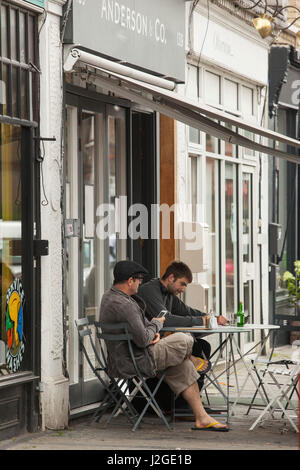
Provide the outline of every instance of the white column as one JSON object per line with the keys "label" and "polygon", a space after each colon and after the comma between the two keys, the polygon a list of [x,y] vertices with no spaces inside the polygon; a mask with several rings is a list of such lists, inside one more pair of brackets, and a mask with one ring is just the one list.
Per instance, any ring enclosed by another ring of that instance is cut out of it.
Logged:
{"label": "white column", "polygon": [[69,391],[68,381],[64,376],[62,364],[63,354],[62,288],[62,242],[61,229],[63,217],[61,210],[62,178],[61,132],[64,124],[62,110],[63,101],[62,76],[62,46],[60,38],[60,19],[62,12],[63,0],[48,1],[46,20],[42,27],[43,18],[40,19],[40,37],[39,41],[40,51],[41,82],[40,95],[40,125],[41,137],[56,137],[56,142],[44,142],[45,155],[42,167],[44,183],[41,187],[41,221],[42,239],[49,239],[49,256],[42,257],[41,264],[41,393],[40,397],[43,429],[61,429],[68,425]]}

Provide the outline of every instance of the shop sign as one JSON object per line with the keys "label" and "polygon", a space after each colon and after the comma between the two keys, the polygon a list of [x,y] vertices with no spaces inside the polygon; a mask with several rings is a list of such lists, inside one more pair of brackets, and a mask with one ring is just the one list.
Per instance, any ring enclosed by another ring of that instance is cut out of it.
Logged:
{"label": "shop sign", "polygon": [[39,6],[43,8],[45,8],[45,0],[26,0],[27,3],[29,3]]}
{"label": "shop sign", "polygon": [[25,348],[24,346],[23,323],[23,312],[25,296],[21,281],[17,278],[10,286],[6,295],[6,334],[7,338],[6,361],[7,366],[10,372],[17,372],[21,365],[23,358]]}
{"label": "shop sign", "polygon": [[117,59],[129,64],[160,75],[169,77],[180,82],[184,81],[185,63],[185,4],[184,0],[127,0],[73,0],[73,6],[65,36],[65,42],[80,46],[110,58]]}

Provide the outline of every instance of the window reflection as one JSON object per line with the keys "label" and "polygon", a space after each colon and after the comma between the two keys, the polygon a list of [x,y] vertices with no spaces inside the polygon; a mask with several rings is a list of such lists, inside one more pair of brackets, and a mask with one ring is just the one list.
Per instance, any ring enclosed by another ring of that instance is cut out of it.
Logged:
{"label": "window reflection", "polygon": [[[22,273],[21,228],[21,218],[22,214],[21,199],[21,128],[2,124],[0,128],[0,181],[1,185],[0,192],[0,273],[0,294],[1,298],[0,311],[0,340],[7,344],[8,340],[10,349],[13,353],[22,339],[21,317],[19,317],[19,309],[12,309],[8,314],[6,307],[6,297],[7,291],[14,279],[21,278]],[[9,327],[9,336],[7,329]]]}
{"label": "window reflection", "polygon": [[237,193],[236,170],[236,165],[226,164],[225,167],[225,230],[226,256],[226,264],[225,268],[226,286],[226,312],[236,312],[237,292]]}

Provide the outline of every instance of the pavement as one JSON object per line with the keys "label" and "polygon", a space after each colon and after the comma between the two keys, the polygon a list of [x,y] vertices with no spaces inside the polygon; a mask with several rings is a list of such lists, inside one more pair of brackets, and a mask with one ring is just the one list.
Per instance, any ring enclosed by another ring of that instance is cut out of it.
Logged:
{"label": "pavement", "polygon": [[[88,425],[88,415],[70,421],[67,429],[61,430],[47,430],[35,433],[28,433],[21,436],[0,442],[0,451],[9,450],[48,450],[95,450],[108,451],[101,454],[107,464],[123,464],[123,460],[117,461],[118,458],[123,459],[123,451],[128,451],[125,455],[142,455],[147,451],[143,464],[137,462],[132,466],[143,468],[149,467],[162,462],[149,462],[157,455],[175,456],[176,463],[183,464],[187,462],[177,460],[193,454],[191,451],[215,450],[248,451],[257,450],[280,451],[296,451],[300,449],[299,433],[295,432],[288,421],[279,415],[278,419],[273,419],[268,415],[261,425],[250,431],[250,427],[259,412],[259,409],[253,409],[247,414],[246,397],[249,390],[244,393],[240,403],[236,406],[234,415],[230,417],[229,432],[191,431],[193,422],[177,418],[173,429],[171,433],[156,415],[148,415],[136,431],[132,432],[124,416],[119,414],[106,429],[102,420]],[[290,357],[291,350],[289,346],[284,348],[278,348],[275,352],[275,359]],[[211,390],[209,394],[212,402],[220,400],[219,394]],[[226,387],[225,378],[221,377],[219,383]],[[237,374],[243,374],[244,367],[237,370]],[[230,394],[235,395],[234,384]],[[222,414],[218,419],[225,423]],[[111,463],[108,459],[114,459]]]}

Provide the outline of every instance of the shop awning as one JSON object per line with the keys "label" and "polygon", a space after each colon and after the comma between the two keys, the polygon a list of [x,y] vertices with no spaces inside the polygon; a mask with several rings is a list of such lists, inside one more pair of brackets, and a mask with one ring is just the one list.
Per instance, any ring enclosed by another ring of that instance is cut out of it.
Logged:
{"label": "shop awning", "polygon": [[[129,100],[168,116],[187,125],[207,133],[215,137],[246,148],[266,154],[281,158],[296,163],[300,163],[300,157],[297,156],[297,151],[300,147],[300,141],[288,137],[219,110],[210,106],[204,105],[196,101],[169,90],[104,69],[97,67],[105,74],[101,75],[87,71],[87,80],[121,97]],[[267,139],[272,142],[270,146],[250,139],[242,135],[238,131],[242,129],[249,132],[258,140]],[[278,149],[278,142],[289,146],[289,152]],[[236,131],[228,128],[223,124],[228,124],[239,129]],[[84,62],[85,55],[83,53],[79,60]],[[94,59],[92,66],[96,66],[97,59]],[[89,61],[85,63],[92,65]]]}

